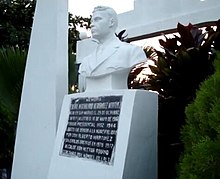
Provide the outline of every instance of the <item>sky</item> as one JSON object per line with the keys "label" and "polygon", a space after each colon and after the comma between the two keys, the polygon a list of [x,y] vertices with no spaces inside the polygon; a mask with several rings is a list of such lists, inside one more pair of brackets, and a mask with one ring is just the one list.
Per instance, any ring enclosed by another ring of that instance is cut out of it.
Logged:
{"label": "sky", "polygon": [[121,13],[128,11],[133,9],[134,1],[135,0],[69,0],[68,2],[69,4],[68,11],[72,13],[74,15],[79,15],[83,17],[89,17],[92,13],[93,8],[98,5],[103,5],[112,7],[118,14]]}
{"label": "sky", "polygon": [[[94,7],[99,5],[103,5],[112,7],[118,14],[128,11],[133,10],[134,6],[134,1],[136,0],[69,0],[68,3],[68,11],[74,15],[76,15],[84,17],[89,17],[92,13]],[[132,43],[142,47],[145,46],[152,46],[157,49],[159,50],[160,48],[159,41],[158,43],[158,38],[152,38],[154,39],[150,39],[133,42]],[[77,29],[82,32],[85,30],[81,29]],[[88,31],[87,34],[89,34]]]}

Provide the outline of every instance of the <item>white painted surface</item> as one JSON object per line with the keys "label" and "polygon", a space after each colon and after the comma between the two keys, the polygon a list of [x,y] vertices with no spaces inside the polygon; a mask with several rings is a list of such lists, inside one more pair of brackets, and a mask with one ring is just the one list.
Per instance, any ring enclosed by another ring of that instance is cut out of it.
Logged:
{"label": "white painted surface", "polygon": [[91,39],[93,38],[87,38],[89,39],[85,39],[77,41],[77,47],[76,54],[77,52],[76,58],[76,62],[77,64],[81,63],[82,59],[90,54],[96,49],[97,45],[97,43],[96,42]]}
{"label": "white painted surface", "polygon": [[[49,172],[48,179],[59,179],[63,178],[66,179],[70,178],[79,179],[157,179],[157,122],[158,100],[156,93],[149,92],[142,90],[114,90],[112,91],[88,92],[69,95],[65,96],[60,117],[57,135]],[[114,163],[113,165],[108,165],[95,161],[81,158],[60,156],[59,153],[61,149],[64,135],[68,119],[71,98],[86,97],[110,96],[113,95],[123,95],[120,115],[118,125]]]}
{"label": "white painted surface", "polygon": [[28,55],[26,68],[21,102],[18,122],[16,140],[15,144],[13,165],[12,174],[12,179],[45,179],[48,173],[48,169],[55,137],[57,125],[63,98],[66,93],[67,95],[67,53],[68,55],[67,46],[68,19],[67,6],[67,0],[37,0],[37,5],[35,13],[33,27]]}
{"label": "white painted surface", "polygon": [[[123,42],[118,39],[115,35],[116,30],[118,25],[118,16],[116,12],[113,8],[104,6],[98,6],[94,7],[93,14],[91,20],[91,31],[92,37],[98,44],[96,49],[90,54],[84,58],[83,58],[79,67],[80,79],[80,83],[79,89],[90,89],[94,91],[98,88],[99,90],[104,89],[114,90],[115,89],[127,89],[127,80],[129,73],[134,66],[142,62],[146,62],[147,58],[143,50],[138,46]],[[100,84],[97,87],[96,84]],[[95,87],[92,89],[91,86]]]}
{"label": "white painted surface", "polygon": [[[147,0],[134,0],[134,10],[118,14],[119,23],[117,31],[119,32],[122,30],[126,29],[126,33],[128,36],[128,38],[133,38],[137,37],[167,30],[172,29],[176,29],[178,21],[184,25],[187,25],[188,23],[197,24],[199,23],[218,20],[220,17],[220,0],[207,0],[203,1],[199,0]],[[84,57],[95,48],[95,44],[89,44],[85,41],[78,41],[77,58],[77,63],[80,63],[82,58]]]}
{"label": "white painted surface", "polygon": [[69,12],[70,12],[74,15],[79,15],[83,17],[88,17],[90,16],[92,11],[94,7],[100,5],[109,6],[115,9],[117,13],[122,13],[130,10],[134,8],[134,0],[110,0],[112,1],[106,0],[94,0],[90,1],[86,0],[79,0],[81,1],[75,0],[69,0]]}
{"label": "white painted surface", "polygon": [[196,24],[211,21],[215,21],[219,19],[220,5],[220,1],[218,0],[169,0],[170,1],[164,0],[134,0],[134,9],[123,13],[119,13],[118,17],[119,21],[118,33],[125,28],[129,38],[133,38],[135,37],[171,29],[175,29],[178,22],[179,22],[185,25],[189,23]]}
{"label": "white painted surface", "polygon": [[164,0],[135,0],[134,3],[134,10],[123,13],[118,15],[119,19],[119,24],[118,31],[126,29],[129,38],[131,38],[139,36],[153,33],[176,28],[178,22],[179,22],[185,25],[189,23],[195,24],[210,21],[217,21],[220,17],[220,0],[207,0],[203,1],[199,0],[168,0],[170,1]]}
{"label": "white painted surface", "polygon": [[86,80],[86,92],[90,91],[105,90],[125,89],[128,89],[127,81],[129,73],[130,73],[130,69],[123,69],[125,70],[120,70],[116,72],[111,74],[103,75],[95,77],[87,77]]}

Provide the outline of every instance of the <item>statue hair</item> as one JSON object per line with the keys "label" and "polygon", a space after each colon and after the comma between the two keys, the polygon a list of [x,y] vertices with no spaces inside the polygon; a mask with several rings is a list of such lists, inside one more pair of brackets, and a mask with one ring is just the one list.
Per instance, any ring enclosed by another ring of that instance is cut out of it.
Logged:
{"label": "statue hair", "polygon": [[106,6],[96,6],[93,11],[92,13],[94,13],[98,11],[105,11],[109,16],[109,17],[113,18],[114,22],[114,24],[115,30],[118,26],[118,16],[116,12],[113,8]]}

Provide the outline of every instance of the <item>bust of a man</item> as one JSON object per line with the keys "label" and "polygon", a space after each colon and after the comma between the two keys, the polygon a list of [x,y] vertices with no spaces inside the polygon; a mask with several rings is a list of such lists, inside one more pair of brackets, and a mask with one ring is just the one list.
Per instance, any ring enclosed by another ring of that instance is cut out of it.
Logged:
{"label": "bust of a man", "polygon": [[130,70],[137,64],[143,62],[147,60],[146,56],[143,50],[139,47],[128,43],[122,42],[115,36],[116,29],[118,24],[117,13],[112,8],[104,6],[98,6],[94,8],[94,9],[91,21],[91,28],[92,38],[98,43],[97,47],[94,52],[89,55],[83,59],[79,69],[81,83],[86,90],[87,91],[98,90],[127,89],[127,80]]}

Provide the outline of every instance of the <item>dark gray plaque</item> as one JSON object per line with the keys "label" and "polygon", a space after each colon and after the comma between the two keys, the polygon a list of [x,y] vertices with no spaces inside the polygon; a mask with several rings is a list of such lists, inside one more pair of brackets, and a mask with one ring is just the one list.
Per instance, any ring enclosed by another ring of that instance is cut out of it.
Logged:
{"label": "dark gray plaque", "polygon": [[77,157],[90,159],[105,163],[111,165],[113,164],[115,144],[116,144],[116,138],[118,126],[118,122],[121,108],[122,96],[101,96],[97,97],[83,97],[75,98],[71,99],[70,109],[68,122],[65,133],[60,153],[60,155],[71,157]]}

